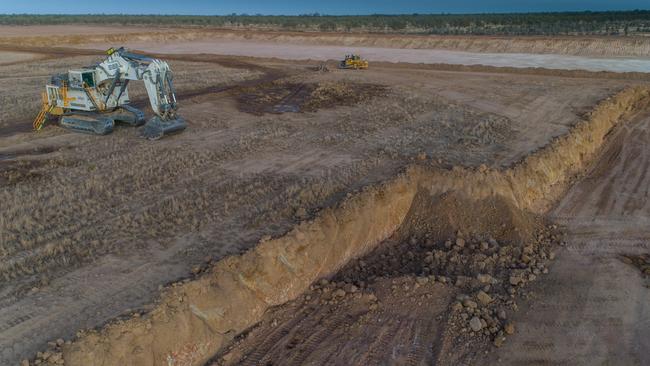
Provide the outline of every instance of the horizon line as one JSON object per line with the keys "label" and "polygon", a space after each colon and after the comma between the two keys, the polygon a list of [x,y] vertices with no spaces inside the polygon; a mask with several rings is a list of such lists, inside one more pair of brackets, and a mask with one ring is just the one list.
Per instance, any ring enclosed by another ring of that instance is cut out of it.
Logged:
{"label": "horizon line", "polygon": [[616,13],[650,12],[650,8],[644,9],[635,8],[624,10],[617,9],[609,10],[579,10],[557,11],[535,11],[525,12],[517,11],[468,13],[464,12],[453,12],[421,13],[417,12],[403,13],[367,13],[345,14],[327,14],[318,12],[298,14],[267,14],[257,13],[253,14],[245,13],[215,14],[191,14],[169,13],[0,13],[0,16],[99,16],[185,16],[208,17],[225,17],[229,16],[248,17],[332,17],[359,16],[433,16],[456,15],[496,15],[531,14],[557,14]]}

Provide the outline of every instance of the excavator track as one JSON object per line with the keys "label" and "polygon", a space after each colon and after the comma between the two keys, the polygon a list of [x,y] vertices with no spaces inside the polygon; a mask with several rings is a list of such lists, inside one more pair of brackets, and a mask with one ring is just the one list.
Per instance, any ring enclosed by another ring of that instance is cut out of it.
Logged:
{"label": "excavator track", "polygon": [[70,113],[61,117],[60,124],[63,127],[74,131],[99,135],[105,135],[112,132],[117,121],[118,122],[125,123],[132,126],[139,126],[143,125],[145,120],[143,112],[131,106],[125,105],[112,111],[103,113]]}
{"label": "excavator track", "polygon": [[60,126],[73,131],[84,133],[100,135],[105,135],[113,131],[115,123],[114,119],[97,114],[69,114],[61,117],[60,122]]}

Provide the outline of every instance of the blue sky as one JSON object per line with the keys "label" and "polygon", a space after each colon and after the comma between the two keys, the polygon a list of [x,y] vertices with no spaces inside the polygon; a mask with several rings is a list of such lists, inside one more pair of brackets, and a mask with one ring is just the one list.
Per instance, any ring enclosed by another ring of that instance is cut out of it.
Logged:
{"label": "blue sky", "polygon": [[72,0],[59,1],[45,0],[0,0],[0,13],[64,13],[69,14],[82,13],[170,14],[222,15],[231,13],[266,14],[277,15],[284,14],[291,15],[318,12],[324,14],[361,14],[382,13],[386,14],[407,13],[439,13],[443,12],[460,13],[559,11],[650,9],[650,0],[468,0],[352,0],[294,0],[274,1],[254,0],[250,1],[216,0],[136,0],[128,1]]}

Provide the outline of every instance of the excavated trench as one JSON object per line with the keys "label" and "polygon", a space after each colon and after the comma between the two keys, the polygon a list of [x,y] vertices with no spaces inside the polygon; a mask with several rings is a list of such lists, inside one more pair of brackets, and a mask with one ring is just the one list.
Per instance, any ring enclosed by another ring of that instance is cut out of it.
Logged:
{"label": "excavated trench", "polygon": [[[350,196],[336,207],[323,210],[313,220],[301,223],[284,236],[261,241],[256,247],[241,255],[227,257],[208,270],[199,279],[174,285],[164,290],[157,307],[149,313],[126,320],[117,321],[98,331],[82,332],[77,340],[62,347],[65,365],[203,365],[239,334],[257,323],[270,308],[296,299],[318,279],[329,278],[354,260],[372,252],[384,241],[397,233],[404,237],[427,235],[443,240],[460,227],[470,230],[467,234],[488,234],[502,241],[516,241],[532,235],[536,229],[535,218],[543,216],[594,158],[609,132],[617,125],[648,104],[650,88],[629,88],[600,103],[584,120],[577,123],[570,131],[511,167],[502,170],[457,168],[445,169],[422,162],[407,168],[402,174],[382,184],[365,188],[360,192]],[[435,225],[423,225],[423,221],[439,223]]]}

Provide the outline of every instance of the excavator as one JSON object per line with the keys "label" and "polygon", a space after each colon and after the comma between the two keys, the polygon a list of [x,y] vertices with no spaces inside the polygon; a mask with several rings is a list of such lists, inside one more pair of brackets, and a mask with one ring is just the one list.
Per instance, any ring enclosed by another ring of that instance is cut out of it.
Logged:
{"label": "excavator", "polygon": [[[111,48],[106,52],[107,56],[105,60],[93,66],[71,70],[66,73],[54,75],[46,86],[46,90],[42,95],[43,100],[41,109],[33,124],[34,130],[40,130],[49,116],[58,118],[60,126],[77,132],[104,135],[112,132],[117,121],[134,126],[145,125],[140,131],[141,136],[148,139],[155,140],[171,133],[185,129],[187,125],[183,118],[177,115],[177,105],[171,69],[165,61],[130,52],[122,47],[118,49]],[[155,115],[145,123],[144,113],[131,105],[127,87],[131,80],[143,80],[150,104]]]}

